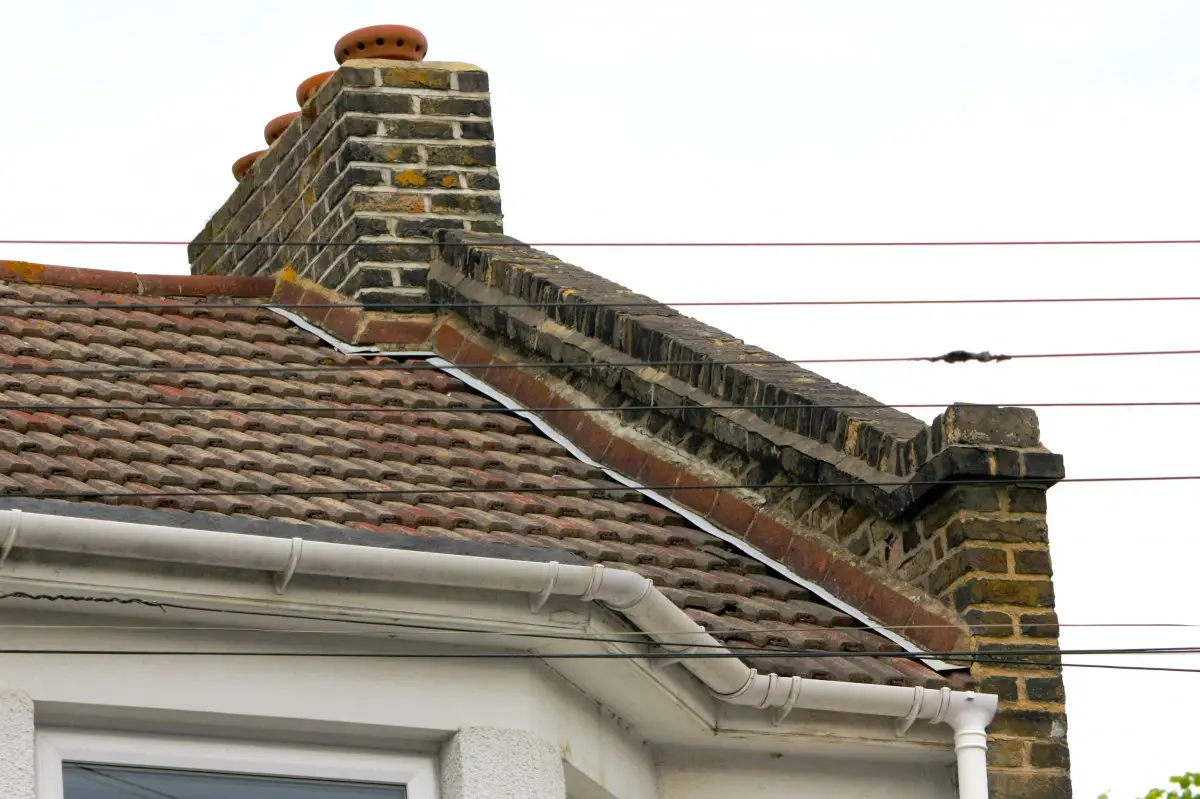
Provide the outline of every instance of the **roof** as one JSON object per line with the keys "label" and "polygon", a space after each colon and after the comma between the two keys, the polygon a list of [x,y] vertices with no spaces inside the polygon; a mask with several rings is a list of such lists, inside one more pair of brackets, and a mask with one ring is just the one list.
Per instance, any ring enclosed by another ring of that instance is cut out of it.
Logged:
{"label": "roof", "polygon": [[[9,496],[43,497],[356,530],[376,537],[399,536],[568,551],[586,561],[646,575],[696,621],[729,642],[834,652],[897,651],[899,647],[800,586],[632,489],[627,489],[479,391],[420,359],[345,354],[261,304],[270,292],[270,279],[141,276],[0,262],[0,385],[0,491]],[[904,658],[781,657],[755,660],[755,667],[788,675],[891,684],[944,685],[944,678],[917,661]],[[580,494],[581,486],[617,488],[603,497]],[[41,406],[87,406],[86,411]]]}

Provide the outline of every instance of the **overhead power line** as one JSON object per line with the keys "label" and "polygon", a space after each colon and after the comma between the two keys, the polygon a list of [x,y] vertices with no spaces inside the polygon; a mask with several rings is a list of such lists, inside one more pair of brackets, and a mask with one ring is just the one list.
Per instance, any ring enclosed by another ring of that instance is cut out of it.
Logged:
{"label": "overhead power line", "polygon": [[[970,240],[872,241],[554,241],[515,242],[508,246],[524,247],[650,248],[852,248],[899,247],[989,247],[1189,245],[1200,244],[1200,239],[1086,239],[1032,240]],[[22,239],[0,240],[0,245],[75,246],[259,246],[266,247],[299,246],[342,247],[396,244],[392,241],[291,240],[279,241],[233,240],[229,241],[199,240]],[[484,246],[501,247],[504,243],[470,242],[436,242],[439,248]]]}
{"label": "overhead power line", "polygon": [[1005,298],[815,300],[748,300],[659,302],[655,301],[555,301],[537,302],[521,301],[486,303],[466,301],[424,302],[395,301],[391,302],[266,303],[196,302],[143,302],[50,303],[44,302],[17,303],[0,301],[0,312],[72,308],[134,310],[233,309],[251,310],[262,306],[291,310],[319,310],[345,308],[380,311],[398,308],[413,310],[509,308],[570,308],[584,311],[590,308],[735,307],[889,306],[932,305],[1099,303],[1185,302],[1200,301],[1200,296],[1117,296],[1119,297]]}
{"label": "overhead power line", "polygon": [[[421,633],[458,633],[466,635],[484,634],[526,639],[575,640],[596,643],[649,643],[611,637],[569,633],[528,632],[516,633],[504,631],[469,629],[447,630],[441,626],[378,620],[352,620],[304,614],[207,607],[126,597],[103,597],[33,594],[22,592],[0,593],[0,599],[24,599],[28,600],[107,603],[129,605],[140,605],[161,610],[175,609],[229,615],[280,618],[342,623],[357,626],[409,629]],[[1169,667],[1066,663],[1060,662],[1052,666],[1145,671],[1200,673],[1200,669]],[[1026,667],[1038,664],[1023,660],[1010,660],[1005,658],[1017,653],[1000,651],[987,653],[987,664]],[[762,628],[757,630],[706,630],[708,634],[714,636],[744,637],[751,634],[766,634],[789,631],[785,628]],[[761,651],[764,657],[780,656],[780,650],[735,644],[738,653],[744,650]],[[846,630],[869,631],[862,627],[823,627],[815,625],[810,628],[797,628],[803,630]],[[895,653],[906,659],[939,657],[939,653],[910,653]],[[103,654],[97,651],[54,650],[54,654]],[[1192,654],[1195,648],[1188,647],[1183,652],[1172,650],[1161,654]],[[1058,655],[1068,650],[1035,650],[1040,653]],[[626,634],[644,638],[652,633],[639,631]],[[828,657],[835,657],[853,653],[819,650],[829,652]],[[631,654],[622,656],[634,660],[644,656]],[[544,656],[524,652],[527,657],[539,658]],[[731,656],[740,656],[727,646]],[[1108,626],[1104,625],[1060,625],[1065,626]],[[234,657],[243,653],[224,653]],[[1166,625],[1192,627],[1200,625]],[[219,628],[228,631],[240,628]],[[128,654],[125,649],[116,654]],[[150,652],[150,654],[168,654],[161,652]],[[1159,625],[1135,625],[1139,627]]]}
{"label": "overhead power line", "polygon": [[1060,478],[1003,478],[951,480],[905,480],[870,482],[795,482],[768,484],[702,484],[613,486],[534,486],[524,485],[512,487],[486,486],[411,488],[298,489],[294,488],[213,491],[201,489],[190,491],[56,491],[0,494],[0,508],[4,496],[68,500],[149,498],[165,500],[175,497],[201,498],[206,497],[268,496],[368,497],[511,493],[520,494],[590,494],[597,496],[615,492],[624,493],[640,491],[677,492],[709,490],[789,490],[800,488],[853,488],[917,486],[996,485],[1020,485],[1043,486],[1047,483],[1076,483],[1167,482],[1200,480],[1200,475],[1163,475],[1153,476]]}
{"label": "overhead power line", "polygon": [[[369,406],[347,405],[326,406],[322,405],[242,405],[236,404],[178,405],[137,403],[119,404],[94,405],[66,404],[0,404],[0,411],[10,410],[24,412],[119,414],[129,412],[178,411],[230,411],[242,413],[271,413],[305,415],[343,414],[356,415],[370,415],[439,413],[502,414],[535,413],[539,414],[711,410],[798,410],[943,409],[955,403],[769,404],[739,403],[639,405],[578,407],[558,407],[540,406],[513,408],[498,406],[475,407],[471,406],[402,405]],[[988,402],[987,406],[1033,408],[1138,408],[1189,407],[1200,406],[1200,400],[1173,401],[1049,402]]]}
{"label": "overhead power line", "polygon": [[[571,369],[629,367],[635,368],[646,367],[776,366],[780,365],[927,362],[961,363],[970,361],[995,362],[1015,360],[1123,357],[1178,356],[1200,354],[1200,349],[1164,350],[1019,354],[1009,355],[995,355],[987,352],[977,353],[958,350],[935,356],[877,357],[802,359],[765,358],[759,359],[661,360],[634,360],[608,363],[589,361],[576,362],[455,364],[454,368],[462,370],[491,370],[521,368]],[[413,360],[400,363],[303,365],[243,366],[204,366],[98,367],[0,368],[0,374],[17,375],[129,375],[161,373],[258,374],[285,373],[314,373],[344,371],[435,371],[435,367]],[[365,352],[362,357],[402,357],[403,353],[383,355]]]}
{"label": "overhead power line", "polygon": [[[1057,658],[1061,656],[1200,655],[1200,647],[1077,649],[1013,649],[994,652],[970,650],[937,652],[884,651],[853,651],[785,648],[776,649],[744,647],[734,651],[688,652],[656,651],[636,653],[614,652],[547,652],[507,651],[478,652],[348,652],[199,650],[16,648],[0,648],[0,654],[54,654],[201,656],[297,657],[332,658],[421,659],[453,660],[458,659],[507,659],[616,660],[639,659],[660,660],[749,659],[794,657],[810,659],[839,659],[908,660],[930,658],[990,663],[992,658]],[[1038,664],[1027,661],[1016,661],[1026,666]]]}
{"label": "overhead power line", "polygon": [[[312,621],[387,629],[402,629],[425,634],[450,635],[476,635],[626,643],[635,638],[656,635],[673,635],[678,631],[613,631],[600,636],[590,634],[535,632],[519,633],[467,627],[458,628],[409,622],[362,619],[354,620],[310,614],[262,610],[219,608],[141,598],[60,594],[34,594],[23,591],[0,593],[0,600],[8,599],[89,604],[109,604],[144,607],[161,611],[165,614],[172,610],[214,614]],[[791,632],[848,631],[935,629],[970,627],[975,629],[992,627],[1011,628],[1013,624],[959,623],[941,624],[871,625],[841,625],[812,623],[789,626],[764,627],[756,632],[763,634]],[[1034,627],[1122,629],[1191,629],[1200,628],[1200,624],[1175,622],[1140,623],[1136,622],[1090,623],[1021,622],[1021,627]],[[68,625],[73,629],[136,629],[159,630],[163,629],[196,630],[195,626],[173,628],[104,624],[100,625]],[[749,631],[734,629],[705,631],[714,637],[745,637]],[[0,629],[64,627],[62,625],[31,624],[0,624]],[[215,627],[210,629],[246,629],[242,628]],[[265,633],[273,630],[259,629]],[[313,630],[305,632],[327,632]]]}

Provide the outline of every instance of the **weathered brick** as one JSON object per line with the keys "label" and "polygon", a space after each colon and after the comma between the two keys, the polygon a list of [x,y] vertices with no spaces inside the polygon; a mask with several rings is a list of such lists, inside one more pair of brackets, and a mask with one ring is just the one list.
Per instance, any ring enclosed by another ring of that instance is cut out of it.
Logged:
{"label": "weathered brick", "polygon": [[1066,734],[1066,717],[1064,713],[1051,711],[1001,707],[989,728],[990,735],[1043,740],[1064,738]]}
{"label": "weathered brick", "polygon": [[462,194],[433,194],[430,199],[430,210],[435,213],[463,214],[465,213],[496,214],[500,213],[500,201],[498,196],[490,195]]}
{"label": "weathered brick", "polygon": [[455,138],[454,126],[452,122],[440,120],[416,119],[394,119],[386,118],[381,121],[383,125],[384,136],[388,138],[411,139],[451,139]]}
{"label": "weathered brick", "polygon": [[496,162],[495,150],[494,146],[451,146],[429,145],[427,149],[427,162],[431,165],[470,166],[495,166]]}
{"label": "weathered brick", "polygon": [[414,112],[414,96],[406,94],[377,92],[367,90],[348,90],[343,92],[340,98],[340,107],[343,112],[358,113],[368,113],[409,114]]}
{"label": "weathered brick", "polygon": [[1025,743],[1019,740],[1002,739],[988,741],[987,762],[989,766],[1005,768],[1017,768],[1024,765],[1025,755]]}
{"label": "weathered brick", "polygon": [[933,422],[935,427],[940,425],[943,446],[958,444],[975,445],[992,444],[1010,447],[1035,447],[1040,443],[1039,427],[1036,413],[1030,409],[976,405],[952,405]]}
{"label": "weathered brick", "polygon": [[395,185],[401,188],[431,188],[450,189],[461,188],[459,173],[447,170],[428,170],[416,168],[402,170],[395,173],[393,181]]}
{"label": "weathered brick", "polygon": [[1023,635],[1031,637],[1056,638],[1059,636],[1059,624],[1057,614],[1052,612],[1044,613],[1027,613],[1020,616],[1021,631]]}
{"label": "weathered brick", "polygon": [[968,541],[990,541],[1010,543],[1043,543],[1049,540],[1045,520],[1020,518],[995,519],[987,518],[956,519],[946,526],[946,543],[953,550]]}
{"label": "weathered brick", "polygon": [[467,184],[467,188],[479,190],[499,190],[500,187],[498,175],[493,172],[480,173],[472,172],[466,174]]}
{"label": "weathered brick", "polygon": [[478,140],[487,140],[489,141],[494,139],[494,127],[491,121],[474,122],[468,121],[464,121],[460,123],[461,139]]}
{"label": "weathered brick", "polygon": [[1065,701],[1065,696],[1062,679],[1057,677],[1051,678],[1031,678],[1025,680],[1026,695],[1032,701],[1059,702]]}
{"label": "weathered brick", "polygon": [[1027,574],[1048,575],[1052,573],[1050,558],[1048,550],[1018,550],[1014,552],[1015,569],[1018,574]]}
{"label": "weathered brick", "polygon": [[422,213],[425,209],[425,195],[419,193],[380,191],[354,191],[350,197],[350,205],[354,210],[381,213]]}
{"label": "weathered brick", "polygon": [[491,117],[491,112],[490,102],[485,99],[479,99],[452,97],[439,97],[421,96],[419,100],[420,111],[421,115],[440,116],[471,117]]}
{"label": "weathered brick", "polygon": [[1018,700],[1018,678],[1007,676],[988,676],[981,681],[980,690],[983,692],[997,695],[1001,701],[1009,702]]}
{"label": "weathered brick", "polygon": [[1051,607],[1054,602],[1054,592],[1051,583],[1047,581],[1024,581],[980,578],[970,580],[954,590],[954,601],[957,608],[963,610],[975,604],[988,603],[1014,605],[1028,607]]}
{"label": "weathered brick", "polygon": [[385,164],[408,163],[419,163],[421,159],[420,148],[415,145],[399,144],[370,140],[353,139],[346,142],[343,146],[340,159],[343,165],[353,162],[368,162]]}
{"label": "weathered brick", "polygon": [[971,627],[973,634],[980,637],[997,638],[1012,636],[1014,630],[1014,625],[1012,617],[1005,613],[993,610],[985,610],[971,609],[962,615],[964,619]]}
{"label": "weathered brick", "polygon": [[394,273],[393,270],[385,268],[373,268],[363,267],[358,270],[359,280],[359,287],[366,288],[370,288],[391,287],[395,285],[393,278]]}
{"label": "weathered brick", "polygon": [[457,73],[456,77],[457,87],[459,91],[468,92],[485,92],[489,91],[489,84],[488,73],[481,71],[474,72],[465,72]]}
{"label": "weathered brick", "polygon": [[1068,769],[1070,765],[1070,759],[1068,747],[1063,743],[1034,741],[1031,746],[1030,755],[1030,764],[1035,768],[1051,768]]}
{"label": "weathered brick", "polygon": [[991,799],[1072,799],[1072,790],[1070,780],[1066,775],[1057,773],[991,771],[989,778]]}
{"label": "weathered brick", "polygon": [[396,88],[422,88],[440,90],[447,90],[451,88],[451,72],[444,70],[411,66],[381,67],[378,72],[382,86]]}

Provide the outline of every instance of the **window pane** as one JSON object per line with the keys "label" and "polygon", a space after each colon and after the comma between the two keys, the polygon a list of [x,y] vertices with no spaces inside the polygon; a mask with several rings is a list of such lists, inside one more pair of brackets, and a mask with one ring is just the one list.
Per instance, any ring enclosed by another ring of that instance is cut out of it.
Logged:
{"label": "window pane", "polygon": [[402,786],[294,778],[72,763],[64,763],[64,799],[405,799],[406,793]]}

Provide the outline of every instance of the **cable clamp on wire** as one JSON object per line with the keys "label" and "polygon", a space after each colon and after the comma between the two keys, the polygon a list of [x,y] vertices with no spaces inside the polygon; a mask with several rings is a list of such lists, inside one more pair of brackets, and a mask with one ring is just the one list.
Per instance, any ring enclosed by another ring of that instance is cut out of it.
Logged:
{"label": "cable clamp on wire", "polygon": [[651,668],[657,671],[678,663],[687,656],[692,654],[696,651],[697,647],[693,645],[676,648],[672,648],[668,646],[661,646],[657,647],[655,656],[651,658]]}
{"label": "cable clamp on wire", "polygon": [[275,592],[280,595],[284,594],[298,567],[302,553],[304,540],[298,537],[293,537],[291,544],[291,548],[288,561],[284,569],[274,575]]}
{"label": "cable clamp on wire", "polygon": [[530,609],[532,614],[538,614],[553,593],[557,585],[560,574],[560,564],[556,561],[552,561],[547,565],[549,566],[547,582],[538,593],[530,597]]}
{"label": "cable clamp on wire", "polygon": [[18,509],[9,510],[9,527],[3,543],[0,547],[0,566],[2,568],[15,544],[19,532],[21,527],[21,515],[22,511]]}
{"label": "cable clamp on wire", "polygon": [[915,722],[921,708],[923,700],[924,688],[920,686],[914,686],[912,703],[910,709],[904,717],[896,719],[895,724],[895,728],[897,737],[903,737],[909,730]]}

